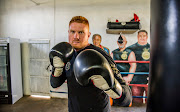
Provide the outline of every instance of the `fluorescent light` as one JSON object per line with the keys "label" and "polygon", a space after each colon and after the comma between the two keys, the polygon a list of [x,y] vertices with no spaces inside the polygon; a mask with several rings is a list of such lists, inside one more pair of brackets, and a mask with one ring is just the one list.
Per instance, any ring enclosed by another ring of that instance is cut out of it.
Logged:
{"label": "fluorescent light", "polygon": [[31,97],[44,98],[50,98],[50,96],[46,96],[36,95],[31,95]]}

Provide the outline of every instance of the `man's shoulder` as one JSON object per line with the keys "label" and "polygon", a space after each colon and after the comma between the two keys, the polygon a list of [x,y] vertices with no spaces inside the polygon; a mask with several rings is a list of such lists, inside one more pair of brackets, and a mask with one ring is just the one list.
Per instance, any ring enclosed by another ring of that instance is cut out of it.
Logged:
{"label": "man's shoulder", "polygon": [[137,47],[137,42],[127,47],[126,49],[132,49],[136,47]]}
{"label": "man's shoulder", "polygon": [[107,47],[106,47],[101,45],[103,50],[107,52],[109,55],[110,51]]}
{"label": "man's shoulder", "polygon": [[108,49],[107,47],[103,46],[101,47]]}
{"label": "man's shoulder", "polygon": [[85,48],[88,49],[93,49],[100,48],[92,44],[90,44]]}
{"label": "man's shoulder", "polygon": [[102,54],[104,54],[105,51],[101,48],[91,44],[84,49],[93,49],[101,53]]}
{"label": "man's shoulder", "polygon": [[151,44],[147,43],[147,46],[150,47],[150,45]]}
{"label": "man's shoulder", "polygon": [[132,52],[132,49],[128,48],[127,48],[123,51],[126,51],[130,53]]}
{"label": "man's shoulder", "polygon": [[119,51],[119,48],[115,49],[111,52],[115,52]]}

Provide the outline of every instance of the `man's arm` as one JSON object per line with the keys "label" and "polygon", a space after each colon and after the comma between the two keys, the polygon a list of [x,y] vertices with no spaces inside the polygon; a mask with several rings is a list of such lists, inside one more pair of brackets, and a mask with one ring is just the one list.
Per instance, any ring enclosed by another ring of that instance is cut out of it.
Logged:
{"label": "man's arm", "polygon": [[[131,73],[135,73],[136,69],[136,63],[129,63],[130,65],[129,72]],[[128,74],[128,76],[122,78],[127,82],[125,83],[129,83],[128,84],[132,81],[134,74]],[[128,61],[136,61],[135,53],[132,51],[129,56],[128,59]]]}
{"label": "man's arm", "polygon": [[66,42],[62,42],[54,46],[51,50],[49,54],[49,59],[52,66],[52,73],[50,77],[50,82],[52,87],[55,88],[61,86],[65,81],[66,80],[65,69],[64,69],[67,62],[71,60],[72,56],[73,56],[74,50],[70,44]]}
{"label": "man's arm", "polygon": [[110,58],[112,57],[113,58],[113,53],[111,53],[111,57],[109,58],[107,58],[109,62],[109,64],[110,64],[114,74],[114,76],[116,79],[120,84],[122,88],[122,94],[120,98],[118,99],[113,99],[113,105],[120,106],[127,106],[127,107],[131,104],[132,100],[132,95],[130,87],[126,84],[125,79],[124,81],[120,73],[120,72],[117,68],[115,63],[112,58],[111,60]]}
{"label": "man's arm", "polygon": [[[114,75],[110,66],[108,62],[104,56],[102,54],[95,50],[91,49],[89,49],[82,51],[76,58],[74,64],[74,69],[73,67],[74,73],[74,74],[78,83],[83,86],[85,86],[89,84],[89,80],[91,80],[96,87],[102,90],[111,97],[115,99],[118,98],[120,98],[122,93],[122,88],[120,84],[114,77]],[[109,55],[106,53],[105,53],[105,54]]]}
{"label": "man's arm", "polygon": [[127,107],[131,104],[132,100],[132,93],[130,88],[125,81],[125,79],[124,81],[118,69],[114,66],[113,68],[112,66],[114,73],[114,77],[115,75],[116,81],[117,79],[120,84],[121,84],[122,90],[122,94],[120,98],[118,99],[113,99],[113,105],[118,106],[126,106]]}
{"label": "man's arm", "polygon": [[[64,72],[58,77],[56,77],[52,74],[51,73],[50,79],[50,83],[53,88],[56,88],[62,85],[65,81],[67,79],[65,73]],[[64,71],[64,70],[63,69],[63,71]],[[53,73],[53,72],[52,71],[52,73]]]}
{"label": "man's arm", "polygon": [[116,66],[116,64],[113,59],[109,54],[108,56],[106,52],[105,54],[101,48],[96,48],[96,50],[102,54],[107,60],[113,72],[114,77],[120,84],[122,88],[122,92],[121,97],[117,99],[113,99],[113,103],[114,101],[118,103],[119,106],[129,106],[132,101],[132,95],[131,90],[124,80],[123,80],[121,75],[119,71]]}

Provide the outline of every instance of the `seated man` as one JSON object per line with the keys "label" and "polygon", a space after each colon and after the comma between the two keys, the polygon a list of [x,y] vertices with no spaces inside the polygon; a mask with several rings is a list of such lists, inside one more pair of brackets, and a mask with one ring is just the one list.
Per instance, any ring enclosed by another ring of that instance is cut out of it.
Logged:
{"label": "seated man", "polygon": [[[127,41],[125,36],[120,35],[120,37],[118,39],[117,43],[119,47],[119,48],[116,49],[112,51],[111,55],[114,60],[132,61],[136,61],[136,58],[134,52],[131,50],[126,48]],[[134,73],[136,69],[136,63],[117,63],[117,67],[120,72],[127,72]],[[122,75],[123,78],[126,82],[127,83],[129,84],[133,78],[134,74],[129,74],[125,75]]]}
{"label": "seated man", "polygon": [[104,50],[109,54],[110,53],[108,48],[101,45],[101,39],[102,41],[101,35],[97,34],[94,34],[92,38],[93,44],[98,47],[102,48]]}
{"label": "seated man", "polygon": [[[119,36],[117,43],[119,47],[119,48],[116,49],[112,51],[111,55],[114,60],[132,61],[136,61],[136,58],[134,52],[131,50],[126,48],[127,41],[125,37],[126,36],[121,36],[120,34],[120,38]],[[116,65],[118,70],[121,72],[127,72],[134,73],[136,69],[136,63],[117,63]],[[122,74],[123,79],[125,80],[128,85],[132,80],[134,75],[134,74]],[[120,101],[115,99],[113,99],[113,104],[111,105],[120,106],[121,106],[120,103]]]}
{"label": "seated man", "polygon": [[[132,49],[130,50],[134,51],[136,58],[137,61],[149,61],[150,59],[150,45],[147,41],[148,37],[148,34],[146,30],[140,30],[139,32],[138,30],[138,34],[137,36],[138,42],[137,42],[134,44],[128,47],[128,49]],[[134,76],[134,77],[131,83],[134,84],[142,84],[146,85],[148,82],[148,75],[144,74],[146,75],[138,75]],[[144,91],[146,96],[147,96],[148,87],[144,87],[132,86],[132,95],[135,96],[143,96]],[[136,73],[137,72],[149,72],[149,63],[137,63]],[[133,102],[135,102],[137,104],[141,104],[143,103],[143,99],[141,98],[133,98]]]}

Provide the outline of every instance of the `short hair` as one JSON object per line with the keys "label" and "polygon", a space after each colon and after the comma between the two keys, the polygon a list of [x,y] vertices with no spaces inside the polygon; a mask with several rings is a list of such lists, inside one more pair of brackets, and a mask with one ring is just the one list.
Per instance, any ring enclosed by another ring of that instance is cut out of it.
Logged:
{"label": "short hair", "polygon": [[138,34],[142,32],[144,32],[148,35],[147,31],[145,30],[140,30],[139,29]]}
{"label": "short hair", "polygon": [[99,36],[102,41],[101,35],[99,34],[95,34],[92,36],[92,40],[95,40],[93,39],[97,36]]}
{"label": "short hair", "polygon": [[71,23],[75,22],[80,23],[84,23],[82,24],[88,25],[89,28],[89,23],[87,19],[85,17],[81,16],[76,16],[72,17],[72,18],[69,23],[69,27],[71,24]]}

